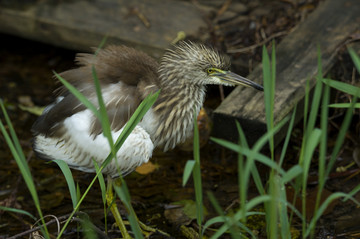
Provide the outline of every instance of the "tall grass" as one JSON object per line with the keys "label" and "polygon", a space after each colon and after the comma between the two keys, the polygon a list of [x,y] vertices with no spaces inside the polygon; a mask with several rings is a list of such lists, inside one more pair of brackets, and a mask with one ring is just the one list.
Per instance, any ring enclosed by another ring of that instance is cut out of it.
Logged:
{"label": "tall grass", "polygon": [[[230,233],[232,238],[257,238],[246,226],[247,218],[251,215],[264,213],[266,221],[266,233],[268,238],[292,238],[293,214],[300,219],[302,227],[302,238],[314,238],[316,225],[321,216],[332,201],[341,197],[345,200],[351,200],[360,205],[352,196],[360,190],[360,184],[353,189],[350,193],[336,192],[329,196],[325,201],[321,202],[321,195],[327,179],[334,165],[336,158],[339,153],[352,117],[352,112],[356,104],[356,100],[360,93],[360,88],[329,79],[323,78],[320,49],[318,53],[318,72],[311,102],[310,101],[310,84],[307,82],[304,111],[304,131],[298,163],[286,171],[282,169],[295,121],[296,106],[291,116],[287,117],[276,125],[274,125],[273,114],[275,87],[275,49],[273,45],[271,60],[265,48],[263,50],[263,66],[264,86],[267,132],[250,149],[240,125],[237,123],[239,134],[239,144],[232,143],[221,139],[212,138],[213,141],[229,149],[238,153],[239,208],[235,213],[225,215],[213,195],[209,193],[209,198],[219,216],[208,220],[203,227],[203,232],[215,223],[223,224],[210,238],[219,238],[225,233]],[[348,108],[346,112],[334,148],[328,153],[327,136],[330,90],[330,86],[354,96],[350,103],[345,105],[336,105],[336,107],[344,106]],[[319,165],[318,170],[319,180],[316,203],[314,209],[314,215],[308,223],[306,218],[307,200],[307,181],[311,163],[314,159],[315,150],[318,150],[318,159]],[[274,138],[277,132],[287,124],[288,128],[277,163],[274,157]],[[301,194],[302,206],[300,212],[295,208],[294,203],[288,200],[286,193],[286,187],[293,187],[296,194]],[[251,177],[254,181],[260,196],[251,199],[247,198],[247,190]],[[266,180],[260,178],[255,162],[269,166],[269,175]],[[360,61],[358,56],[350,49],[348,50],[356,67],[360,73]],[[268,141],[270,155],[265,155],[259,152],[266,145]],[[266,212],[260,213],[252,209],[256,207],[263,207]],[[320,126],[316,128],[316,120],[320,113]],[[331,159],[326,160],[329,154]]]}
{"label": "tall grass", "polygon": [[[20,143],[10,119],[5,108],[3,101],[0,98],[0,104],[5,120],[7,126],[10,133],[10,136],[7,131],[5,126],[0,119],[0,129],[3,135],[19,168],[24,180],[31,195],[36,208],[40,218],[43,226],[42,230],[45,238],[50,238],[47,227],[46,228],[45,222],[41,208],[39,199],[33,179],[27,162]],[[2,207],[2,210],[12,211],[24,214],[35,218],[35,217],[28,213],[22,210],[18,210]]]}
{"label": "tall grass", "polygon": [[199,226],[199,233],[201,236],[202,230],[202,225],[204,217],[203,204],[203,200],[202,181],[201,177],[200,158],[199,134],[197,123],[197,117],[195,109],[194,110],[194,129],[193,152],[194,160],[188,160],[185,166],[183,176],[183,185],[184,187],[192,173],[194,181],[195,194],[196,208],[197,222]]}

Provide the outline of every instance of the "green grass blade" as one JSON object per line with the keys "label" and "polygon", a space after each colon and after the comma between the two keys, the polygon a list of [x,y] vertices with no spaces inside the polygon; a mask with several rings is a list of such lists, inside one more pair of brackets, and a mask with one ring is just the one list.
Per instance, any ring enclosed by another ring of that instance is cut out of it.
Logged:
{"label": "green grass blade", "polygon": [[[229,230],[232,237],[233,238],[240,238],[240,232],[236,230],[237,229],[233,226],[235,223],[230,217],[226,217],[223,212],[223,211],[212,193],[210,192],[208,192],[208,197],[213,206],[216,211],[223,219],[224,223]],[[218,235],[215,233],[212,238],[218,238]],[[228,220],[229,219],[231,220]]]}
{"label": "green grass blade", "polygon": [[72,174],[70,169],[66,162],[62,160],[52,160],[56,163],[57,163],[61,170],[66,180],[68,186],[72,201],[73,205],[73,208],[75,208],[78,202],[77,192]]}
{"label": "green grass blade", "polygon": [[188,160],[185,166],[183,176],[183,186],[185,186],[189,179],[191,174],[192,174],[194,168],[195,162],[195,160]]}
{"label": "green grass blade", "polygon": [[[301,150],[300,151],[299,161],[299,165],[304,166],[304,156],[308,139],[309,136],[314,129],[318,111],[320,103],[321,97],[322,85],[321,81],[322,77],[321,56],[320,49],[318,46],[318,75],[313,95],[312,103],[310,112],[307,118],[309,108],[310,88],[311,88],[309,79],[306,84],[305,93],[304,117],[304,131]],[[295,192],[298,193],[302,185],[300,176],[297,180],[295,187]],[[305,221],[303,224],[303,230],[305,230]],[[302,202],[305,203],[305,201]]]}
{"label": "green grass blade", "polygon": [[[154,94],[152,94],[148,95],[138,107],[133,114],[123,129],[120,135],[116,141],[115,144],[115,153],[118,151],[126,139],[130,134],[132,131],[141,120],[143,117],[152,106],[154,104],[160,93],[160,91],[159,91]],[[102,163],[101,168],[103,168],[109,163],[114,156],[110,153],[106,160]]]}
{"label": "green grass blade", "polygon": [[223,216],[217,216],[212,218],[207,221],[206,222],[203,227],[203,232],[202,234],[206,233],[205,232],[211,225],[221,223],[225,223],[226,219],[225,220]]}
{"label": "green grass blade", "polygon": [[[286,205],[287,208],[291,209],[291,211],[295,213],[300,220],[305,220],[300,212],[294,205],[289,202],[279,198],[280,199],[277,199],[279,203],[281,203],[285,205]],[[290,218],[289,220],[291,221]]]}
{"label": "green grass blade", "polygon": [[[310,96],[309,98],[310,92],[310,83],[309,79],[307,79],[305,87],[305,91],[304,104],[304,115],[303,122],[304,120],[303,127],[305,129],[306,129],[308,117],[307,118],[308,114],[309,106]],[[304,132],[305,134],[305,131]]]}
{"label": "green grass blade", "polygon": [[302,172],[303,174],[303,169],[300,165],[296,165],[294,166],[287,171],[283,176],[282,174],[282,182],[285,184],[289,182],[300,175]]}
{"label": "green grass blade", "polygon": [[307,229],[304,233],[304,237],[307,238],[308,238],[309,234],[315,229],[316,223],[324,212],[331,202],[337,199],[342,197],[350,199],[359,207],[360,205],[360,203],[352,197],[349,197],[349,195],[345,193],[341,192],[336,192],[327,197],[326,199],[321,205],[317,211],[316,210],[312,218]]}
{"label": "green grass blade", "polygon": [[[349,196],[353,196],[354,195],[360,191],[360,184],[358,184],[355,188],[348,193]],[[344,201],[348,200],[348,198],[345,198]]]}
{"label": "green grass blade", "polygon": [[196,210],[197,216],[197,221],[199,228],[199,232],[201,235],[202,229],[202,223],[204,218],[203,205],[203,199],[202,184],[200,162],[200,153],[199,138],[199,134],[197,122],[197,115],[195,109],[194,110],[194,115],[193,124],[194,122],[193,151],[194,159],[195,163],[193,169],[193,175],[195,191]]}
{"label": "green grass blade", "polygon": [[279,165],[268,157],[262,154],[249,149],[243,148],[242,147],[238,145],[224,140],[211,137],[211,140],[220,145],[224,147],[239,153],[239,152],[245,155],[250,158],[255,158],[255,160],[269,167],[270,168],[274,169],[279,172],[279,173],[284,174],[285,172]]}
{"label": "green grass blade", "polygon": [[82,217],[81,223],[82,229],[83,234],[84,238],[89,239],[98,239],[98,237],[95,232],[93,224],[90,222],[89,218],[85,217]]}
{"label": "green grass blade", "polygon": [[328,142],[327,138],[328,124],[329,106],[328,108],[330,97],[330,87],[327,85],[325,85],[322,99],[322,103],[320,119],[320,125],[322,133],[320,140],[318,167],[319,183],[317,193],[316,201],[314,210],[317,211],[318,208],[320,204],[323,189],[325,185],[326,179],[325,173],[327,158],[326,160],[327,152],[327,146]]}
{"label": "green grass blade", "polygon": [[[327,177],[332,169],[333,166],[336,160],[336,158],[342,146],[342,142],[343,142],[347,132],[347,130],[351,122],[353,113],[352,113],[358,97],[360,94],[360,88],[356,87],[346,84],[346,86],[342,83],[326,79],[325,84],[327,83],[341,85],[347,88],[345,92],[354,95],[354,96],[348,109],[347,110],[337,138],[335,144],[331,157],[327,166],[326,172],[325,175]],[[349,53],[359,73],[360,73],[360,59],[352,49],[349,49]]]}
{"label": "green grass blade", "polygon": [[360,73],[360,59],[358,55],[356,53],[352,48],[348,48],[348,53],[349,51],[350,57],[351,57],[354,64],[358,72]]}
{"label": "green grass blade", "polygon": [[[84,193],[80,198],[76,206],[72,212],[69,216],[68,220],[65,223],[60,232],[57,236],[56,238],[59,239],[63,236],[62,235],[70,222],[75,213],[76,212],[78,211],[81,204],[85,198],[88,193],[95,182],[98,176],[98,174],[101,172],[97,173],[93,179],[90,183],[88,187],[85,191]],[[79,192],[78,194],[79,190],[78,188],[77,193],[77,195],[81,194]]]}
{"label": "green grass blade", "polygon": [[318,144],[319,144],[322,133],[323,132],[319,129],[315,128],[310,134],[306,143],[305,151],[304,156],[304,160],[302,165],[301,165],[304,171],[303,172],[303,185],[307,186],[308,173],[310,168],[310,164],[312,160],[312,157]]}
{"label": "green grass blade", "polygon": [[[270,65],[270,59],[265,46],[263,46],[262,57],[263,72],[264,96],[265,104],[266,122],[268,131],[272,130],[272,129],[274,125],[273,118],[274,100],[275,87],[274,74],[276,73],[271,71],[276,67],[273,67],[274,61],[272,65]],[[269,140],[269,144],[271,153],[271,157],[273,160],[273,152],[274,146],[273,135],[272,135]],[[275,50],[273,45],[273,51],[272,58],[275,58],[274,50]]]}
{"label": "green grass blade", "polygon": [[[272,45],[271,62],[271,91],[272,97],[274,100],[275,95],[276,77],[276,51],[275,42],[273,39]],[[274,103],[273,101],[271,116],[273,116],[273,113]]]}
{"label": "green grass blade", "polygon": [[265,203],[264,206],[266,214],[265,217],[266,222],[267,238],[273,239],[278,238],[279,238],[279,232],[278,234],[280,222],[279,219],[279,213],[278,209],[282,208],[281,207],[278,203],[277,198],[279,197],[278,188],[275,181],[276,176],[275,175],[275,171],[271,169],[270,174],[268,181],[268,193],[271,197],[270,201]]}
{"label": "green grass blade", "polygon": [[[246,204],[248,187],[249,186],[245,183],[248,181],[245,177],[245,174],[243,173],[245,169],[245,159],[243,154],[242,153],[238,153],[238,181],[239,201],[240,205],[245,205]],[[248,145],[245,136],[241,127],[238,121],[236,121],[236,125],[238,130],[239,136],[239,145],[248,148]],[[242,212],[243,217],[244,221],[246,220],[245,216],[246,214],[245,207],[241,206],[240,209]],[[263,188],[263,186],[260,179],[260,187]]]}
{"label": "green grass blade", "polygon": [[100,116],[99,119],[101,123],[103,131],[103,134],[107,139],[109,143],[110,147],[113,152],[113,154],[115,154],[114,149],[114,145],[113,138],[111,132],[111,128],[106,108],[102,94],[100,83],[97,76],[96,70],[94,66],[92,66],[92,74],[94,82],[96,92],[99,106],[99,112]]}
{"label": "green grass blade", "polygon": [[104,46],[108,38],[108,35],[105,35],[97,48],[94,54],[96,56],[97,56],[99,52]]}
{"label": "green grass blade", "polygon": [[239,136],[239,140],[241,145],[245,148],[249,148],[249,146],[244,132],[239,122],[237,121],[235,121]]}
{"label": "green grass blade", "polygon": [[[276,74],[276,54],[275,41],[273,40],[272,44],[271,63],[271,74],[270,89],[268,93],[272,96],[268,97],[271,98],[271,104],[267,106],[271,108],[267,111],[269,111],[268,115],[267,115],[269,127],[271,130],[274,126],[274,114],[275,94]],[[275,151],[274,144],[274,134],[269,140],[271,155],[272,160],[275,160],[274,155],[274,149]],[[265,108],[266,106],[266,101],[265,103]]]}
{"label": "green grass blade", "polygon": [[94,104],[89,101],[82,93],[67,81],[57,73],[55,71],[53,72],[56,77],[70,92],[72,94],[82,103],[95,114],[95,116],[99,118],[100,116],[100,115],[97,109]]}
{"label": "green grass blade", "polygon": [[[203,228],[203,233],[205,233],[206,229],[208,229],[211,225],[220,223],[225,224],[227,220],[230,220],[226,217],[220,216],[218,216],[208,220],[204,225]],[[217,238],[221,236],[225,233],[226,233],[228,229],[227,226],[223,226],[223,227],[218,230],[217,229],[218,236],[215,235],[210,238],[214,239],[212,238]],[[251,230],[244,225],[240,223],[239,227],[243,230],[247,232],[253,239],[257,238]],[[250,216],[260,214],[258,213],[253,213],[251,212],[246,215],[246,216]],[[245,236],[241,237],[244,238],[248,238]]]}
{"label": "green grass blade", "polygon": [[99,185],[100,185],[102,199],[103,203],[104,211],[104,220],[105,230],[106,234],[108,230],[107,227],[107,213],[108,209],[107,208],[106,191],[106,186],[104,178],[101,172],[100,168],[98,164],[94,159],[93,162],[96,172],[98,176]]}
{"label": "green grass blade", "polygon": [[[223,235],[228,232],[229,228],[228,229],[228,224],[224,224],[223,226],[216,230],[216,233],[211,236],[210,239],[213,239],[222,238]],[[250,234],[251,238],[255,239],[257,238],[251,230],[246,227],[246,226],[239,222],[236,223],[237,227]],[[245,238],[247,239],[248,237],[242,233],[243,234],[235,235],[238,237],[231,237],[234,238]],[[226,218],[228,220],[229,220],[227,216]]]}
{"label": "green grass blade", "polygon": [[293,129],[296,116],[297,106],[298,105],[296,105],[293,110],[293,111],[289,124],[287,132],[283,145],[279,161],[279,165],[282,166],[283,163],[285,158],[286,152],[287,151]]}
{"label": "green grass blade", "polygon": [[[10,135],[13,143],[16,149],[16,150],[21,158],[21,159],[25,161],[25,156],[22,150],[20,142],[17,136],[14,128],[11,122],[11,120],[5,108],[5,106],[1,98],[0,100],[0,104],[5,120],[6,123],[9,129]],[[29,175],[30,174],[30,170],[28,170]]]}
{"label": "green grass blade", "polygon": [[115,191],[126,208],[126,209],[128,213],[128,217],[130,224],[132,230],[134,234],[136,239],[142,239],[143,237],[140,227],[138,223],[136,215],[134,211],[130,202],[131,202],[130,195],[129,196],[127,185],[122,183],[120,187],[115,185],[114,186]]}
{"label": "green grass blade", "polygon": [[260,153],[256,152],[252,151],[254,150],[244,148],[236,144],[225,140],[212,137],[211,136],[211,140],[220,145],[233,151],[242,153],[248,157],[252,157],[256,159],[255,160],[265,165],[278,171],[283,174],[284,172],[285,171],[281,168],[274,162],[268,157]]}
{"label": "green grass blade", "polygon": [[[260,194],[263,195],[265,192],[264,186],[263,186],[261,178],[256,166],[253,166],[253,160],[249,159],[247,163],[251,165],[244,168],[242,168],[243,164],[241,159],[243,156],[242,151],[238,146],[238,151],[234,150],[232,151],[239,152],[238,159],[238,178],[240,190],[239,189],[240,195],[240,200],[244,200],[246,199],[248,184],[248,172],[247,174],[245,168],[250,168],[252,176],[254,180],[256,186]],[[242,147],[246,150],[250,150],[246,139],[245,134],[240,125],[236,120],[236,124],[239,135],[240,143],[241,147]]]}
{"label": "green grass blade", "polygon": [[33,197],[35,204],[38,205],[39,201],[37,195],[35,186],[32,180],[32,177],[27,163],[25,159],[21,157],[16,149],[16,147],[12,141],[3,124],[1,120],[0,121],[0,129],[10,150],[12,153],[14,158],[17,163],[21,173],[28,188]]}
{"label": "green grass blade", "polygon": [[271,196],[269,195],[260,195],[262,196],[258,196],[248,201],[246,205],[245,204],[246,210],[247,211],[249,211],[257,206],[261,204],[263,204],[270,201],[271,200]]}
{"label": "green grass blade", "polygon": [[287,116],[276,125],[270,130],[269,130],[262,136],[257,140],[253,147],[253,150],[257,152],[259,152],[263,147],[280,129],[289,121],[290,117],[288,116]]}
{"label": "green grass blade", "polygon": [[357,99],[356,98],[358,97],[354,97],[351,102],[352,102],[350,107],[347,110],[338,134],[338,136],[336,139],[330,159],[327,165],[326,171],[325,173],[326,177],[329,175],[336,161],[338,155],[342,147],[346,134],[351,122],[353,114],[353,107]]}
{"label": "green grass blade", "polygon": [[81,197],[81,192],[80,187],[78,182],[77,181],[76,188],[76,196],[78,200],[78,202]]}
{"label": "green grass blade", "polygon": [[26,160],[20,144],[13,127],[2,100],[0,98],[0,105],[7,124],[9,128],[12,139],[6,130],[1,120],[0,121],[0,129],[11,152],[19,168],[25,182],[30,193],[32,197],[36,208],[40,217],[41,221],[44,226],[44,237],[49,238],[48,230],[45,224],[44,218],[41,210],[40,203],[36,189],[28,164]]}
{"label": "green grass blade", "polygon": [[0,210],[2,211],[6,211],[15,213],[22,214],[26,215],[30,217],[34,220],[35,220],[36,222],[37,218],[28,212],[20,209],[12,208],[1,206],[0,205]]}
{"label": "green grass blade", "polygon": [[258,190],[261,195],[263,195],[267,192],[265,192],[264,184],[263,186],[262,181],[259,173],[256,167],[257,166],[254,166],[250,168],[252,177],[253,177],[253,179]]}
{"label": "green grass blade", "polygon": [[160,90],[156,92],[156,93],[148,95],[139,106],[135,111],[133,115],[128,122],[124,128],[121,134],[117,140],[115,144],[115,149],[118,150],[128,136],[136,125],[140,122],[143,117],[156,101],[160,93]]}
{"label": "green grass blade", "polygon": [[272,91],[271,72],[270,59],[265,45],[264,44],[262,51],[262,59],[263,71],[264,97],[266,106],[265,107],[266,113],[267,125],[271,126],[270,120],[272,118],[267,116],[271,116],[271,111],[273,103],[272,102],[272,98],[271,89]]}
{"label": "green grass blade", "polygon": [[107,202],[106,199],[106,189],[105,180],[103,176],[100,172],[100,168],[98,164],[94,159],[93,161],[96,172],[96,173],[100,173],[98,175],[98,179],[101,191],[101,192],[103,203],[105,206]]}
{"label": "green grass blade", "polygon": [[275,204],[278,212],[279,220],[279,227],[281,228],[280,232],[281,238],[291,238],[290,225],[290,220],[289,222],[287,203],[286,186],[284,182],[283,177],[279,177],[279,175],[275,175],[275,182],[278,198],[276,198]]}
{"label": "green grass blade", "polygon": [[331,87],[343,92],[350,94],[359,98],[360,96],[360,94],[359,87],[354,86],[343,82],[338,81],[325,78],[321,80],[323,81],[323,83],[330,86]]}
{"label": "green grass blade", "polygon": [[[312,132],[310,132],[305,143],[304,155],[301,166],[302,166],[303,170],[302,181],[301,185],[302,185],[301,195],[302,201],[302,214],[303,218],[306,218],[306,209],[307,187],[308,173],[310,169],[310,165],[312,158],[314,152],[320,141],[321,136],[323,132],[319,129],[314,128]],[[303,230],[305,230],[306,226],[306,221],[303,221]]]}
{"label": "green grass blade", "polygon": [[[311,105],[311,109],[309,115],[306,128],[305,135],[310,135],[310,132],[312,132],[315,126],[316,121],[320,104],[322,95],[322,81],[321,83],[322,75],[322,70],[321,55],[320,48],[318,48],[318,74],[314,91]],[[306,137],[305,140],[307,140]]]}
{"label": "green grass blade", "polygon": [[[334,108],[349,108],[351,107],[351,103],[337,103],[335,104],[330,104],[329,107]],[[354,106],[354,108],[359,109],[360,107],[360,103],[355,103]]]}
{"label": "green grass blade", "polygon": [[[271,135],[273,135],[277,133],[286,123],[289,119],[289,117],[286,117],[281,121],[271,130],[267,132],[256,142],[251,151],[255,155],[259,156],[260,154],[258,153],[266,143],[271,137]],[[215,142],[220,144],[223,146],[228,148],[233,151],[238,152],[239,145],[238,147],[238,145],[231,142],[220,139],[217,139],[213,137],[210,138],[210,139]],[[247,149],[242,147],[240,147],[245,150]],[[277,165],[276,168],[279,168]]]}

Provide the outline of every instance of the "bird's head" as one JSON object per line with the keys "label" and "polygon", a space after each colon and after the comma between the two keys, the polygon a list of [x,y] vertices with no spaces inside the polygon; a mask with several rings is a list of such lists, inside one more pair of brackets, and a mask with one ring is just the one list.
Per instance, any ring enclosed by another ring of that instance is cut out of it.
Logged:
{"label": "bird's head", "polygon": [[219,53],[219,52],[212,48],[205,46],[205,45],[182,41],[166,52],[161,61],[159,72],[162,79],[167,83],[194,84],[200,85],[215,84],[232,86],[241,85],[256,88],[254,89],[263,90],[263,87],[241,76],[229,71],[230,61],[228,57]]}

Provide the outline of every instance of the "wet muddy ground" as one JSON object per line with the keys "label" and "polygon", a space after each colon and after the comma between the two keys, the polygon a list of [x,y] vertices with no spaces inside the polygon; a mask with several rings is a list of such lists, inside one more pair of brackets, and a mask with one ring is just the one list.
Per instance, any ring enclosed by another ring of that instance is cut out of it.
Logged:
{"label": "wet muddy ground", "polygon": [[[0,97],[4,102],[28,160],[37,189],[44,214],[59,217],[69,214],[72,209],[72,205],[66,182],[59,168],[54,164],[35,158],[31,148],[31,134],[30,129],[37,116],[21,109],[20,105],[29,107],[46,105],[54,100],[53,91],[59,84],[52,77],[52,71],[59,72],[74,67],[73,61],[75,52],[10,36],[0,35],[1,42],[0,53]],[[186,202],[195,198],[192,183],[182,188],[182,174],[186,161],[192,158],[192,153],[179,149],[164,153],[156,151],[151,161],[156,169],[150,173],[140,174],[135,172],[125,178],[130,190],[133,205],[140,219],[169,233],[175,238],[183,238],[179,229],[180,225],[188,225],[196,227],[196,223],[183,215],[180,211],[170,211],[174,202]],[[236,22],[228,15],[218,12],[216,27],[206,29],[209,37],[203,40],[224,49],[249,47],[261,43],[264,36],[280,35],[275,40],[280,42],[283,33],[285,34],[315,8],[319,1],[305,1],[295,9],[290,1],[271,1],[265,4],[260,1],[249,1],[244,5],[251,14],[245,15],[243,19]],[[203,192],[212,191],[222,207],[229,210],[238,207],[237,162],[235,154],[223,149],[210,141],[201,149]],[[2,135],[0,135],[0,205],[22,209],[36,216],[37,213],[30,195]],[[319,238],[355,238],[359,231],[360,211],[354,203],[335,201],[319,222],[317,233]],[[360,183],[359,165],[353,164],[343,172],[333,172],[327,183],[324,194],[337,191],[348,192]],[[359,112],[355,110],[352,124],[335,167],[346,166],[357,160],[359,136]],[[0,211],[0,238],[5,238],[28,230],[34,222],[28,217],[13,213]],[[79,209],[87,214],[100,229],[104,228],[104,216],[100,188],[96,183]],[[358,85],[360,76],[355,71],[346,50],[342,49],[337,57],[337,64],[329,73],[330,78]],[[245,75],[261,60],[260,49],[254,47],[249,51],[231,55],[234,62],[234,71]],[[297,162],[298,150],[302,140],[302,122],[295,127],[285,166],[290,167]],[[344,110],[331,110],[330,116],[328,148],[332,147],[344,114]],[[209,113],[220,103],[221,97],[217,87],[210,87],[205,106]],[[316,154],[309,179],[309,202],[314,201],[317,183]],[[73,170],[74,177],[82,193],[94,176]],[[63,238],[82,238],[76,231],[77,223],[72,223]],[[265,238],[265,228],[261,218],[253,224],[260,238]],[[331,98],[335,102],[348,102],[349,96],[334,91]],[[205,205],[209,218],[216,215],[206,196]],[[116,237],[118,232],[114,228],[109,237]],[[250,185],[250,197],[255,195]],[[294,223],[295,229],[300,230],[301,226]],[[267,171],[264,167],[262,175],[267,175]],[[226,87],[225,94],[232,90]],[[55,228],[51,226],[50,231],[55,232]],[[234,31],[236,25],[240,30]],[[109,216],[110,223],[114,220]],[[355,196],[360,201],[360,195]]]}

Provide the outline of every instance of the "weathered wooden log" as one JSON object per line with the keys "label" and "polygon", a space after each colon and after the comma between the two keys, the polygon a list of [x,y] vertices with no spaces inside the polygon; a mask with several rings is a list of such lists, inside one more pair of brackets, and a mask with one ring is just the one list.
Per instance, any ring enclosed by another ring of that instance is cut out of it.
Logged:
{"label": "weathered wooden log", "polygon": [[[308,78],[312,87],[315,83],[315,77],[317,73],[317,47],[319,46],[321,50],[323,72],[326,73],[332,66],[338,49],[346,40],[351,34],[360,29],[360,1],[356,0],[327,0],[318,6],[316,10],[303,22],[298,25],[290,34],[286,36],[276,48],[277,67],[276,78],[276,90],[274,111],[275,123],[279,122],[291,112],[296,104],[301,104],[305,94],[305,85]],[[235,124],[235,120],[239,121],[244,129],[250,143],[254,143],[266,130],[266,124],[264,102],[264,94],[255,90],[242,87],[237,87],[222,103],[214,112],[214,127],[213,136],[236,141],[238,136]],[[258,65],[248,78],[257,82],[262,82],[262,66]],[[303,115],[303,111],[302,107],[298,107],[297,121],[299,121]],[[284,130],[275,138],[278,143],[284,135]]]}
{"label": "weathered wooden log", "polygon": [[120,0],[101,0],[83,1],[32,1],[28,4],[22,3],[16,7],[16,3],[10,1],[0,2],[0,32],[6,33],[55,45],[80,51],[89,51],[91,47],[97,47],[105,36],[107,36],[107,43],[125,44],[143,50],[154,56],[161,56],[163,52],[177,36],[178,32],[182,31],[189,35],[195,35],[205,24],[196,8],[192,4],[181,1],[173,1],[153,0],[149,1],[137,0],[132,1]]}

